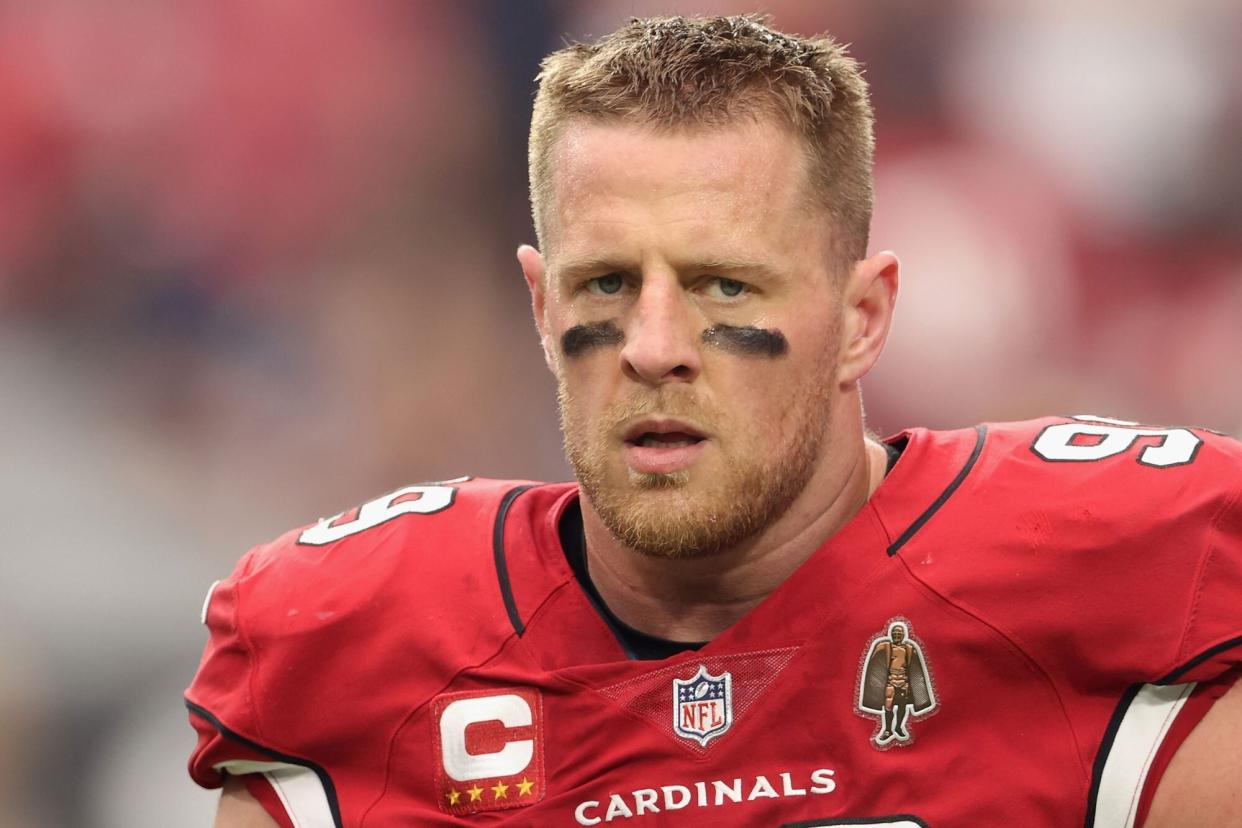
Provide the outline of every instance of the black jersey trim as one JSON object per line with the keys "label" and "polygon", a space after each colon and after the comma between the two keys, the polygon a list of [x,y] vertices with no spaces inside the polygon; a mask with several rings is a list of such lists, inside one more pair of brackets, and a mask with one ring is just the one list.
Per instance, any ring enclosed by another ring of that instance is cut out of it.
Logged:
{"label": "black jersey trim", "polygon": [[1085,828],[1093,828],[1099,790],[1105,765],[1110,754],[1119,728],[1135,697],[1145,685],[1167,686],[1178,682],[1187,672],[1215,655],[1237,647],[1242,646],[1242,636],[1221,643],[1197,655],[1155,682],[1142,682],[1131,685],[1120,699],[1106,730],[1093,766],[1086,818],[1084,824]]}
{"label": "black jersey trim", "polygon": [[1093,764],[1092,775],[1084,824],[1084,828],[1094,828],[1098,796],[1104,770],[1122,722],[1135,698],[1145,683],[1141,682],[1130,686],[1121,697],[1108,724]]}
{"label": "black jersey trim", "polygon": [[1158,685],[1167,685],[1176,683],[1184,674],[1205,661],[1223,652],[1242,646],[1242,635],[1221,643],[1203,652],[1168,674],[1152,683]]}
{"label": "black jersey trim", "polygon": [[521,637],[525,631],[525,626],[521,619],[513,593],[506,560],[504,544],[505,525],[510,508],[519,495],[531,488],[531,485],[522,485],[508,491],[504,496],[499,506],[493,530],[493,551],[497,577],[505,608],[511,623],[517,635]]}
{"label": "black jersey trim", "polygon": [[947,487],[936,499],[887,549],[887,553],[890,557],[896,554],[932,517],[948,500],[966,479],[979,458],[986,440],[987,430],[986,425],[977,425],[974,429],[976,433],[976,443],[966,463]]}
{"label": "black jersey trim", "polygon": [[330,810],[336,828],[344,828],[335,786],[330,776],[323,767],[309,760],[273,750],[243,736],[228,728],[213,713],[187,699],[183,700],[187,708],[196,715],[208,722],[225,737],[255,751],[284,763],[304,767],[313,771],[319,779],[327,797]]}
{"label": "black jersey trim", "polygon": [[586,547],[580,503],[575,501],[568,505],[559,521],[558,534],[566,560],[588,602],[617,641],[628,660],[659,660],[703,647],[707,642],[680,642],[653,636],[630,627],[614,614],[604,601],[590,577],[586,559]]}

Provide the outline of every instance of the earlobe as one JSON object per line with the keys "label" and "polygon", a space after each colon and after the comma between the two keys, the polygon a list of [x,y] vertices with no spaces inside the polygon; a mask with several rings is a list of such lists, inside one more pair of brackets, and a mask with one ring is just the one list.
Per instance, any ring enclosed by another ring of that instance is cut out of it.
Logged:
{"label": "earlobe", "polygon": [[884,251],[856,263],[848,276],[844,292],[844,313],[841,348],[838,366],[838,382],[844,388],[856,383],[871,370],[881,354],[890,330],[899,281],[899,261],[893,253]]}
{"label": "earlobe", "polygon": [[554,356],[552,349],[546,313],[545,262],[540,252],[530,245],[524,244],[517,249],[516,254],[531,295],[532,311],[545,355],[545,360],[551,370],[555,373]]}

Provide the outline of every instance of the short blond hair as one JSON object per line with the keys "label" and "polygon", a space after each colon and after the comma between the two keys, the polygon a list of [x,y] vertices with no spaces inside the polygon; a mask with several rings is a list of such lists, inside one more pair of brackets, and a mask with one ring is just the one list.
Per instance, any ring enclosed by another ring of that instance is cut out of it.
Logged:
{"label": "short blond hair", "polygon": [[748,16],[633,18],[627,25],[593,43],[572,45],[553,53],[542,61],[532,116],[528,157],[532,214],[540,244],[544,239],[544,207],[550,196],[551,153],[564,125],[573,118],[624,120],[664,127],[722,125],[740,117],[776,116],[803,138],[808,150],[812,198],[826,209],[836,224],[838,253],[850,261],[865,258],[872,210],[873,114],[861,69],[845,48],[826,35],[806,39],[771,29],[763,17]]}

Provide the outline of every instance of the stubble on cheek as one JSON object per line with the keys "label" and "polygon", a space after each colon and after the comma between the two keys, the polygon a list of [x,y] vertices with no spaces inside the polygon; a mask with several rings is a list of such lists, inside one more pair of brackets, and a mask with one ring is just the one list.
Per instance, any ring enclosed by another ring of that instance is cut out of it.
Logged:
{"label": "stubble on cheek", "polygon": [[[558,371],[558,400],[566,453],[587,499],[610,532],[627,547],[646,555],[672,559],[710,556],[734,547],[779,520],[807,485],[828,446],[825,439],[834,390],[837,334],[820,332],[794,344],[824,351],[815,358],[802,349],[796,355],[780,329],[713,325],[700,333],[703,346],[717,352],[722,366],[752,365],[737,376],[751,384],[741,398],[730,400],[713,398],[699,383],[641,386],[589,374],[595,366],[577,357],[624,342],[624,334],[612,320],[569,328],[559,341],[565,358]],[[628,467],[619,435],[622,424],[648,414],[687,418],[711,434],[713,463],[670,474],[639,473]],[[748,370],[772,372],[748,377]]]}
{"label": "stubble on cheek", "polygon": [[[717,410],[684,385],[651,389],[595,411],[581,406],[562,378],[557,387],[566,452],[587,498],[609,531],[626,546],[645,555],[669,559],[704,557],[724,552],[766,528],[783,514],[805,486],[820,454],[823,419],[827,406],[827,383],[802,391],[809,396],[772,413],[774,420],[766,423],[742,415],[734,419]],[[651,412],[692,419],[711,433],[719,466],[662,474],[637,473],[625,464],[617,432],[623,423]]]}

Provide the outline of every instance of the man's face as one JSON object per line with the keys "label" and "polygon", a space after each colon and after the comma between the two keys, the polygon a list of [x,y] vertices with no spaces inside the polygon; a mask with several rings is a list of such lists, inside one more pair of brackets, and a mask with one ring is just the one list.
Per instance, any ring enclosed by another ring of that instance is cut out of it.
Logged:
{"label": "man's face", "polygon": [[670,557],[713,554],[743,542],[784,514],[819,466],[825,453],[840,341],[841,303],[832,255],[830,220],[809,198],[804,150],[798,137],[770,122],[746,122],[710,129],[659,131],[646,127],[579,120],[567,126],[553,156],[551,197],[545,221],[543,296],[534,301],[550,363],[556,373],[567,453],[591,505],[614,535],[639,552]]}
{"label": "man's face", "polygon": [[900,644],[904,641],[905,635],[905,631],[903,627],[897,626],[893,628],[891,636],[892,640],[895,644]]}

